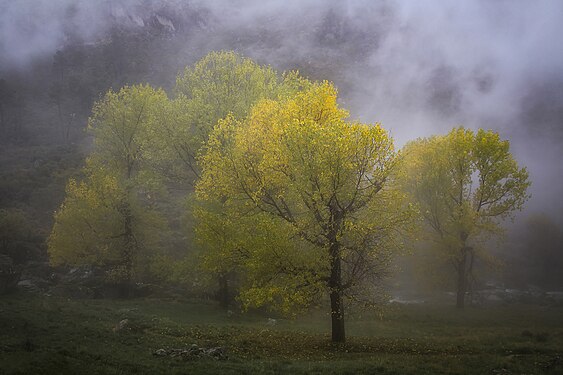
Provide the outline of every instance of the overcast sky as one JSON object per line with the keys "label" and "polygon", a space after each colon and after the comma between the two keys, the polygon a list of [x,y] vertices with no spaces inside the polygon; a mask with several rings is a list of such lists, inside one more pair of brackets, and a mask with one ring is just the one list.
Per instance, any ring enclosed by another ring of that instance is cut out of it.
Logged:
{"label": "overcast sky", "polygon": [[[393,135],[400,145],[413,138],[446,132],[454,126],[494,129],[510,140],[517,159],[529,168],[533,183],[530,210],[543,210],[563,219],[563,0],[495,0],[439,1],[427,0],[397,1],[358,0],[350,1],[293,0],[276,1],[220,0],[203,1],[119,0],[112,1],[62,0],[0,0],[0,62],[4,67],[24,67],[34,59],[50,55],[60,48],[75,34],[88,41],[101,37],[116,22],[127,22],[138,28],[139,21],[156,14],[168,17],[175,25],[176,32],[189,32],[190,43],[204,49],[234,49],[279,69],[298,67],[315,78],[335,80],[340,89],[342,103],[352,111],[352,117],[368,122],[380,121]],[[176,56],[193,53],[194,47],[180,48]],[[184,18],[196,10],[201,18]],[[202,56],[189,56],[192,61]]]}

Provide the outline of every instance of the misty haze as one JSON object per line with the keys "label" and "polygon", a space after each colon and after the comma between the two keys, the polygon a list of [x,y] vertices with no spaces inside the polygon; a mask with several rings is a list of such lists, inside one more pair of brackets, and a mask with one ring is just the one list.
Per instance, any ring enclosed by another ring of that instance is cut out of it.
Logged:
{"label": "misty haze", "polygon": [[357,374],[563,374],[563,47],[563,5],[562,1],[508,1],[290,0],[286,1],[224,0],[0,0],[0,374]]}

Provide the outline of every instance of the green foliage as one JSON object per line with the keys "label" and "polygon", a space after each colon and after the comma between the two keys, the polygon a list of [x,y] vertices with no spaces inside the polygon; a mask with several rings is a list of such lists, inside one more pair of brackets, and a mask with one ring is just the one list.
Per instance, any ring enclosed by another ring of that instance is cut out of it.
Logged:
{"label": "green foliage", "polygon": [[207,141],[210,133],[218,121],[229,115],[240,119],[245,117],[255,103],[262,99],[273,99],[290,96],[312,84],[295,72],[289,72],[280,76],[270,67],[261,65],[232,51],[210,52],[192,66],[186,68],[176,79],[175,98],[169,101],[166,108],[159,113],[160,121],[159,128],[153,138],[154,148],[158,150],[161,157],[159,167],[162,172],[176,182],[194,183],[200,172],[197,158]]}
{"label": "green foliage", "polygon": [[137,85],[139,86],[124,87],[119,92],[109,91],[104,98],[95,104],[89,123],[88,129],[94,137],[94,149],[87,163],[90,168],[102,168],[115,174],[119,178],[127,181],[133,186],[147,183],[150,171],[150,161],[157,157],[159,151],[151,146],[151,138],[158,130],[162,108],[166,106],[168,99],[163,90],[156,90],[147,85]]}
{"label": "green foliage", "polygon": [[276,72],[268,66],[261,66],[249,59],[230,51],[228,52],[211,52],[200,60],[192,67],[188,67],[176,80],[176,89],[177,96],[184,96],[195,104],[199,111],[194,117],[195,127],[203,133],[209,133],[216,122],[230,113],[237,117],[245,116],[251,106],[258,100],[264,98],[271,98],[278,84],[278,78]]}
{"label": "green foliage", "polygon": [[166,120],[161,122],[162,126],[159,130],[160,145],[159,150],[168,153],[169,163],[166,168],[173,177],[191,180],[199,174],[199,170],[196,159],[200,150],[207,141],[209,134],[217,122],[229,114],[239,117],[245,116],[253,104],[261,99],[275,97],[279,85],[277,73],[269,67],[259,65],[252,60],[232,52],[211,52],[200,60],[192,67],[188,67],[177,77],[175,90],[176,98],[169,103],[168,112],[163,116]]}

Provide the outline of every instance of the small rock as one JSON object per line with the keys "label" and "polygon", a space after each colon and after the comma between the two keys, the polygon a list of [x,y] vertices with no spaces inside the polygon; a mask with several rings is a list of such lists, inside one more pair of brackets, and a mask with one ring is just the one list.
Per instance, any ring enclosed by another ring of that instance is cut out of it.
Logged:
{"label": "small rock", "polygon": [[130,324],[129,320],[127,319],[123,319],[114,327],[113,331],[116,332],[121,331],[127,328],[129,328]]}
{"label": "small rock", "polygon": [[222,347],[215,347],[205,350],[204,353],[205,355],[218,359],[225,357],[225,349]]}
{"label": "small rock", "polygon": [[17,286],[23,290],[30,293],[37,293],[41,292],[41,290],[36,280],[26,279],[28,280],[22,280],[17,283]]}

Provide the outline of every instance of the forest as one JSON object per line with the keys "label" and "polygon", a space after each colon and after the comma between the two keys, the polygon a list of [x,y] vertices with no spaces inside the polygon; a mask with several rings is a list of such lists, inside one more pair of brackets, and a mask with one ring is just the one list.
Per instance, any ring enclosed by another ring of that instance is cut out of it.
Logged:
{"label": "forest", "polygon": [[[563,79],[544,65],[520,80],[528,85],[516,112],[504,110],[514,97],[501,72],[512,72],[509,60],[467,70],[459,51],[450,44],[436,44],[446,57],[427,72],[427,62],[406,39],[419,34],[389,25],[409,21],[413,30],[431,30],[403,6],[386,2],[328,3],[320,14],[310,13],[319,3],[260,6],[244,0],[239,9],[226,3],[117,1],[91,6],[86,1],[1,5],[0,74],[0,374],[46,373],[429,373],[558,373],[563,370],[563,275],[563,208],[555,197],[559,195]],[[391,77],[377,72],[395,46],[415,60]],[[459,18],[463,8],[435,9],[437,23],[474,42],[479,36],[439,17],[441,10]],[[488,11],[475,4],[469,15],[475,17]],[[488,43],[502,51],[503,38]],[[532,17],[551,8],[539,5]],[[37,36],[44,21],[44,38]]]}

